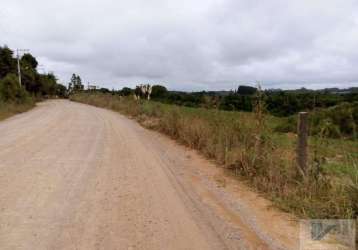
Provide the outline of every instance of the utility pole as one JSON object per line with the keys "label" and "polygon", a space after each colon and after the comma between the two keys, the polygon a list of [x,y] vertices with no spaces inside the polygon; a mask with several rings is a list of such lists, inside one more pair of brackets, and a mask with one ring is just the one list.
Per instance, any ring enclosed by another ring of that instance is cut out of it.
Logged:
{"label": "utility pole", "polygon": [[17,59],[18,75],[20,88],[22,85],[21,78],[21,74],[20,59],[20,52],[27,52],[30,50],[26,49],[19,49],[15,50],[17,51]]}
{"label": "utility pole", "polygon": [[307,147],[308,145],[308,113],[306,112],[300,112],[298,116],[298,126],[297,131],[298,135],[297,152],[297,161],[299,168],[299,169],[305,177],[308,171],[308,163],[307,165],[308,155]]}

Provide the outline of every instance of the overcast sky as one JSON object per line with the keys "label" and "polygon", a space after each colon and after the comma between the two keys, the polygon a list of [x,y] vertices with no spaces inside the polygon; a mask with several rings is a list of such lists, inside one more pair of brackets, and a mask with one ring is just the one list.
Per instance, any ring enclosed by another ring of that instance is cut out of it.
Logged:
{"label": "overcast sky", "polygon": [[179,0],[50,0],[1,0],[0,9],[0,45],[7,44],[11,49],[22,48],[29,49],[47,71],[54,71],[62,83],[68,83],[72,73],[78,73],[84,81],[111,88],[120,88],[124,86],[134,86],[138,83],[160,83],[172,89],[181,90],[213,90],[232,89],[239,84],[261,82],[265,88],[287,88],[308,87],[313,88],[358,86],[358,0]]}

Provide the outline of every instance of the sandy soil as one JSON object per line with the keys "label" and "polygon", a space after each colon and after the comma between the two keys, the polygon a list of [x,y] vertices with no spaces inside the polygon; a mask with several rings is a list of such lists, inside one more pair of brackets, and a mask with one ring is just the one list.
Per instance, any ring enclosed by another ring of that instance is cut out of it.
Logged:
{"label": "sandy soil", "polygon": [[297,223],[294,219],[269,207],[270,203],[224,173],[222,169],[202,158],[195,152],[177,144],[163,135],[140,127],[136,122],[111,111],[63,100],[43,102],[31,111],[0,122],[0,249],[69,249],[196,249],[297,249]]}

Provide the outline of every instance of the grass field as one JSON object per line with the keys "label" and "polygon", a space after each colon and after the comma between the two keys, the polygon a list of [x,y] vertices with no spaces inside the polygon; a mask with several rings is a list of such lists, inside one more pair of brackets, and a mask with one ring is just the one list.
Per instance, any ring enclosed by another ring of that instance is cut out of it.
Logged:
{"label": "grass field", "polygon": [[292,133],[278,133],[273,130],[280,122],[280,118],[265,115],[259,108],[255,113],[235,112],[183,107],[168,105],[151,101],[136,101],[130,98],[101,94],[93,94],[84,93],[71,96],[72,100],[114,110],[136,119],[144,126],[164,133],[181,143],[197,150],[206,157],[214,160],[219,164],[228,169],[228,173],[233,174],[273,201],[275,205],[285,211],[291,212],[303,218],[356,218],[358,211],[358,140],[333,139],[310,137],[309,144],[309,175],[301,176],[295,162],[296,135]]}

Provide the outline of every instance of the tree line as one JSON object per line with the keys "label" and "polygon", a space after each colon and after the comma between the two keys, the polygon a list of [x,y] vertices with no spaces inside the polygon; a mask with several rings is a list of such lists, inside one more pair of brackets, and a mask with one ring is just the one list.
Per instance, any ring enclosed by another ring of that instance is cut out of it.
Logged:
{"label": "tree line", "polygon": [[21,86],[18,77],[18,69],[17,58],[15,58],[13,50],[6,46],[0,46],[0,102],[8,102],[19,103],[26,102],[26,100],[33,98],[43,98],[53,96],[65,97],[67,93],[67,88],[63,85],[57,83],[57,79],[53,73],[48,73],[42,74],[38,72],[38,62],[34,56],[29,53],[22,55],[19,61],[19,64],[21,72]]}
{"label": "tree line", "polygon": [[[265,109],[272,115],[280,117],[287,117],[302,111],[312,111],[312,110],[332,107],[344,103],[351,103],[358,102],[358,88],[352,88],[348,91],[342,91],[337,93],[332,91],[324,90],[310,90],[306,89],[292,90],[263,90],[262,95],[264,99]],[[157,101],[169,104],[191,107],[214,108],[231,111],[242,111],[253,112],[255,101],[257,97],[257,88],[243,85],[232,91],[208,91],[192,92],[168,91],[166,87],[161,85],[152,85],[151,99]],[[127,87],[125,87],[120,90],[111,90],[104,88],[97,89],[98,92],[117,94],[123,96],[127,96],[134,95],[138,90]]]}
{"label": "tree line", "polygon": [[[357,138],[358,126],[358,88],[352,88],[347,90],[332,89],[318,90],[298,89],[300,90],[265,90],[260,92],[260,98],[263,98],[264,108],[265,112],[277,117],[281,117],[279,124],[274,128],[278,132],[296,132],[297,123],[296,114],[302,111],[310,111],[311,134],[337,138],[345,137],[352,138]],[[163,103],[198,108],[217,109],[231,111],[238,111],[253,112],[258,96],[258,90],[250,86],[239,86],[236,90],[230,91],[210,91],[192,92],[168,91],[166,87],[161,85],[152,85],[151,100],[158,101]],[[131,88],[125,87],[120,90],[111,90],[104,88],[94,90],[103,93],[110,93],[114,95],[126,96],[137,95],[138,88]]]}

